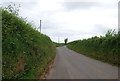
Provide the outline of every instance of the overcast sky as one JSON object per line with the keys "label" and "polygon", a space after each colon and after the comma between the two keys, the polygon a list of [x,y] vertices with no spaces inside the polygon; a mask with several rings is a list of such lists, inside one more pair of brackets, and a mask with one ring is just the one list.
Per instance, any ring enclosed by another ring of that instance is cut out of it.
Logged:
{"label": "overcast sky", "polygon": [[48,35],[53,41],[58,42],[64,42],[64,38],[68,38],[69,42],[72,41],[80,39],[89,38],[95,36],[105,35],[106,32],[110,29],[118,29],[118,1],[120,0],[32,0],[27,0],[23,2],[16,1],[12,0],[2,0],[2,2],[6,2],[2,5],[6,5],[9,3],[6,3],[11,1],[17,4],[19,4],[21,5],[19,14],[24,18],[28,17],[27,18],[28,21],[34,23],[35,27],[39,27],[39,21],[41,18],[42,22],[42,33]]}

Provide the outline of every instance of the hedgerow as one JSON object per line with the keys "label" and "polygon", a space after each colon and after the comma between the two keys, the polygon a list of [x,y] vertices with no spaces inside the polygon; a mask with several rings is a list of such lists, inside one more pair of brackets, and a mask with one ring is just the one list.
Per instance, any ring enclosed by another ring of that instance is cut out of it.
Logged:
{"label": "hedgerow", "polygon": [[31,24],[27,23],[27,21],[20,17],[19,16],[17,13],[17,9],[16,11],[15,8],[11,6],[8,6],[8,8],[1,8],[2,12],[2,69],[3,67],[2,74],[2,78],[5,79],[36,79],[43,75],[46,71],[48,63],[54,58],[55,54],[55,47],[53,44],[53,43],[49,37],[41,33],[34,29],[33,28]]}
{"label": "hedgerow", "polygon": [[87,39],[74,41],[69,43],[67,47],[77,52],[88,56],[102,61],[110,63],[114,65],[115,65],[119,66],[120,64],[119,56],[120,54],[120,32],[116,33],[113,31],[115,30],[111,31],[113,30],[109,30],[106,34],[105,36],[97,37],[97,36]]}

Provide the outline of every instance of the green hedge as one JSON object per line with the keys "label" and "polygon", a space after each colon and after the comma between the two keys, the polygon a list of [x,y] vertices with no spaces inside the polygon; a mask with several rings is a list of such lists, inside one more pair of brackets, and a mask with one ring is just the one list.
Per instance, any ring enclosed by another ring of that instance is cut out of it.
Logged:
{"label": "green hedge", "polygon": [[91,57],[102,61],[110,63],[114,65],[118,65],[116,66],[120,65],[119,57],[120,53],[120,33],[116,34],[111,33],[112,31],[110,32],[109,30],[105,37],[97,37],[97,36],[87,39],[75,41],[69,43],[67,47],[77,52]]}
{"label": "green hedge", "polygon": [[7,11],[9,10],[1,9],[2,11],[2,61],[3,73],[2,75],[3,79],[35,79],[40,77],[46,70],[47,65],[49,61],[53,59],[55,55],[55,47],[53,44],[53,43],[49,37],[40,33],[34,29],[33,29],[31,25],[27,23],[24,19],[19,17],[15,14],[12,12]]}

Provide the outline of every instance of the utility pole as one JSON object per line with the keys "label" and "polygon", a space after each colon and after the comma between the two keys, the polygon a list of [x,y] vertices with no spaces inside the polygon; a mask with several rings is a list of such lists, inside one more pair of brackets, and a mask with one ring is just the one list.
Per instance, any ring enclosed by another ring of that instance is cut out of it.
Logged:
{"label": "utility pole", "polygon": [[58,38],[58,44],[59,42],[59,36]]}
{"label": "utility pole", "polygon": [[41,32],[41,19],[40,21],[40,34]]}

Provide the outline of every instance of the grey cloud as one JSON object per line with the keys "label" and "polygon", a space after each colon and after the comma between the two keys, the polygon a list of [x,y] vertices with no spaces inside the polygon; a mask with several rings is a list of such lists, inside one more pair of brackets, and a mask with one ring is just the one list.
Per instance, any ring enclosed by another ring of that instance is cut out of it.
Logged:
{"label": "grey cloud", "polygon": [[27,9],[31,10],[33,8],[35,8],[33,7],[39,3],[35,2],[18,2],[20,3],[16,2],[21,5],[21,8]]}
{"label": "grey cloud", "polygon": [[46,30],[56,30],[54,31],[61,29],[60,25],[57,25],[60,23],[56,24],[58,22],[55,22],[48,20],[47,21],[43,20],[42,23],[43,29]]}
{"label": "grey cloud", "polygon": [[100,24],[96,24],[93,28],[92,32],[93,30],[93,33],[100,34],[104,34],[102,35],[106,34],[109,29],[110,31],[110,28]]}
{"label": "grey cloud", "polygon": [[68,29],[67,30],[65,29],[66,30],[62,29],[57,30],[59,29],[55,29],[50,31],[49,29],[49,31],[51,35],[51,36],[55,36],[66,37],[71,37],[82,36],[87,34],[91,34],[91,32],[87,32],[78,30],[72,30]]}
{"label": "grey cloud", "polygon": [[96,2],[63,2],[65,3],[61,4],[69,10],[80,9],[88,9],[95,6],[100,6],[100,3]]}

